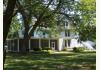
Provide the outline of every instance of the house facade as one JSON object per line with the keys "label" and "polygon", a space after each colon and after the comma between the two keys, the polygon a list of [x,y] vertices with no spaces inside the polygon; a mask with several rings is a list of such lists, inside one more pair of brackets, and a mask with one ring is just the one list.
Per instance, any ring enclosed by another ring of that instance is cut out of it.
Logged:
{"label": "house facade", "polygon": [[[27,45],[27,50],[28,48],[30,52],[34,50],[34,48],[44,48],[45,47],[52,48],[52,50],[56,50],[59,51],[63,50],[63,49],[65,46],[65,42],[63,41],[66,41],[62,38],[31,38],[31,39],[27,41],[28,42],[24,44]],[[16,39],[7,39],[6,43],[7,47],[7,51],[18,52],[20,52],[22,49],[22,44],[23,38],[17,39],[19,38],[14,38]]]}
{"label": "house facade", "polygon": [[[76,35],[72,32],[73,29],[68,27],[70,26],[69,24],[66,28],[66,30],[62,31],[60,35],[60,37],[54,37],[52,38],[48,37],[48,35],[43,36],[42,34],[41,38],[39,35],[35,34],[34,33],[34,37],[32,37],[27,41],[28,42],[24,44],[27,45],[27,50],[28,48],[30,52],[34,50],[34,48],[38,48],[36,47],[41,48],[48,47],[53,49],[51,50],[56,50],[60,51],[64,49],[64,47],[71,48],[71,42],[72,44],[71,40],[76,38],[78,38],[74,36]],[[9,51],[16,52],[20,52],[22,49],[22,43],[24,35],[23,34],[22,30],[20,30],[19,33],[19,38],[9,39],[6,40],[6,44],[8,52]]]}

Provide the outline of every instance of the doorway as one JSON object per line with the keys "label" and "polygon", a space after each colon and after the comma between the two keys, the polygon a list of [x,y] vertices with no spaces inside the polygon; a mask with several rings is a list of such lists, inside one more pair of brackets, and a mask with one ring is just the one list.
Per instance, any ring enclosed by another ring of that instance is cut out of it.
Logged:
{"label": "doorway", "polygon": [[51,42],[52,51],[53,50],[55,50],[55,42]]}

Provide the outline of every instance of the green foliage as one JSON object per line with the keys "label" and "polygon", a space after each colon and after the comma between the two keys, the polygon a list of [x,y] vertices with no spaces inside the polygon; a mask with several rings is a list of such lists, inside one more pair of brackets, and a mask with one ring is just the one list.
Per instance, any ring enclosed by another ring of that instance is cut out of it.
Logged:
{"label": "green foliage", "polygon": [[[95,16],[96,12],[95,13],[96,9],[95,4],[96,6],[96,1],[94,0],[77,0],[79,1],[73,0],[53,0],[52,1],[50,5],[48,7],[48,4],[51,0],[19,0],[19,1],[23,7],[23,10],[25,10],[27,15],[29,15],[28,13],[32,14],[31,15],[31,17],[35,17],[36,19],[40,19],[37,21],[41,23],[38,23],[37,27],[42,27],[49,28],[49,30],[44,30],[40,28],[41,29],[36,28],[38,29],[37,31],[39,30],[44,33],[49,34],[49,37],[59,37],[60,32],[64,30],[65,24],[66,23],[70,23],[70,24],[75,26],[76,30],[74,30],[78,32],[80,36],[80,40],[85,40],[89,39],[90,41],[90,39],[95,40],[96,36],[96,14]],[[17,28],[15,28],[9,31],[14,32],[16,32],[17,29],[21,29],[18,26],[20,26],[16,23],[15,22],[17,21],[13,21],[17,26]],[[41,17],[41,18],[39,17],[40,15]],[[11,27],[16,27],[14,26],[13,26]],[[11,32],[10,35],[12,34]],[[46,1],[46,5],[45,3]],[[13,31],[14,30],[16,31]]]}
{"label": "green foliage", "polygon": [[42,50],[48,50],[46,51],[51,50],[53,49],[48,47],[43,47]]}
{"label": "green foliage", "polygon": [[88,40],[95,41],[96,37],[96,0],[79,0],[79,2],[77,4],[75,10],[76,8],[76,13],[77,17],[75,15],[75,18],[77,18],[78,16],[78,18],[79,19],[75,19],[76,27],[76,30],[79,34],[81,42],[82,41]]}
{"label": "green foliage", "polygon": [[67,47],[64,47],[62,51],[67,51]]}
{"label": "green foliage", "polygon": [[74,47],[73,50],[75,52],[82,52],[86,49],[83,47]]}
{"label": "green foliage", "polygon": [[56,26],[54,29],[54,27],[50,29],[48,35],[49,33],[49,37],[52,38],[59,37],[60,33],[58,30],[58,28]]}
{"label": "green foliage", "polygon": [[[82,41],[88,40],[95,41],[96,37],[96,27],[95,26],[91,26],[87,25],[89,26],[84,26],[80,29],[78,30],[80,35],[78,36],[80,36],[80,40],[84,40]],[[83,29],[82,30],[82,28],[83,28]]]}
{"label": "green foliage", "polygon": [[31,53],[38,54],[50,54],[52,52],[46,51],[42,51],[44,50],[40,51],[34,51]]}
{"label": "green foliage", "polygon": [[18,19],[16,15],[15,17],[13,17],[10,27],[9,33],[8,34],[8,38],[14,38],[19,36],[18,33],[18,32],[21,28],[22,26],[20,22],[19,23]]}
{"label": "green foliage", "polygon": [[42,49],[38,47],[33,48],[34,51],[41,51]]}

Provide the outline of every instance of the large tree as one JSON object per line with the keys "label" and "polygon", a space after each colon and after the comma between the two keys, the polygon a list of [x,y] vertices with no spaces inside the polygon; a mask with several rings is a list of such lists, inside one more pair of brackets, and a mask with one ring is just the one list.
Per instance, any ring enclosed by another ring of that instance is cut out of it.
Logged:
{"label": "large tree", "polygon": [[96,0],[80,0],[76,7],[78,13],[77,17],[74,17],[77,19],[76,23],[78,23],[76,27],[77,31],[79,32],[80,40],[84,41],[87,40],[95,41],[96,37]]}
{"label": "large tree", "polygon": [[16,0],[11,1],[13,0],[8,0],[6,9],[3,14],[3,45],[5,42],[6,38],[9,31],[10,26],[12,19],[12,18],[14,15],[14,10],[16,2]]}
{"label": "large tree", "polygon": [[[56,24],[59,28],[63,29],[63,28],[65,25],[65,20],[67,24],[68,23],[69,23],[75,26],[77,31],[78,33],[79,31],[80,39],[82,38],[80,37],[85,37],[81,35],[83,35],[82,33],[85,28],[81,28],[86,25],[87,25],[91,22],[93,23],[94,22],[90,20],[92,20],[95,18],[92,18],[94,16],[95,17],[95,4],[92,5],[92,3],[95,3],[95,0],[91,0],[89,3],[89,1],[81,0],[41,0],[43,1],[39,0],[17,0],[16,7],[17,8],[19,13],[21,13],[24,25],[25,30],[24,35],[23,46],[23,51],[27,50],[26,49],[25,45],[24,43],[27,42],[28,38],[29,40],[30,38],[34,32],[37,28],[38,27],[44,27],[49,28],[53,26],[53,24],[56,28]],[[33,24],[31,24],[33,19],[34,17],[37,21]],[[90,32],[88,32],[84,35],[86,35]],[[88,38],[88,35],[86,38],[83,39],[87,40],[85,39]],[[92,27],[91,30],[93,30]],[[93,16],[91,15],[93,14]],[[95,23],[95,20],[94,21]],[[31,25],[31,28],[30,26]]]}
{"label": "large tree", "polygon": [[[57,11],[58,7],[57,5],[57,8],[53,11],[51,10],[50,10],[49,6],[52,4],[53,0],[48,1],[48,3],[46,2],[47,3],[46,6],[44,2],[39,0],[35,1],[34,0],[34,4],[33,1],[29,1],[27,0],[23,2],[24,1],[19,1],[17,0],[17,6],[20,13],[22,14],[24,23],[25,30],[24,34],[23,47],[23,52],[26,52],[27,46],[26,48],[24,43],[25,43],[29,40],[27,39],[31,39],[30,38],[38,26],[44,26],[44,27],[49,25],[47,24],[51,22],[51,24],[54,18],[54,11],[56,11]],[[32,21],[32,17],[35,17],[37,20],[35,24],[33,25],[31,26],[33,27],[29,28],[30,21]],[[58,0],[60,1],[62,0]]]}
{"label": "large tree", "polygon": [[[3,57],[3,61],[5,64],[6,52],[6,51],[4,47],[5,43],[9,30],[13,16],[16,15],[14,13],[15,3],[16,5],[16,0],[8,0],[7,2],[4,0],[5,1],[4,4],[5,9],[3,15],[3,52],[4,50]],[[5,4],[5,2],[6,2],[6,3]]]}

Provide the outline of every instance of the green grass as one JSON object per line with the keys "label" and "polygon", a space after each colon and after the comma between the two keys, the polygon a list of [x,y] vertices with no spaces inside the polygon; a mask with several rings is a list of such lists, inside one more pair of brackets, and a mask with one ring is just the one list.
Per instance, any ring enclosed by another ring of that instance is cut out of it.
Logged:
{"label": "green grass", "polygon": [[35,54],[31,53],[24,55],[23,54],[11,53],[7,54],[7,57],[6,62],[4,66],[4,70],[96,70],[96,53],[94,52],[82,52],[84,53],[80,52],[82,53],[65,52],[57,52],[59,53],[45,54]]}

